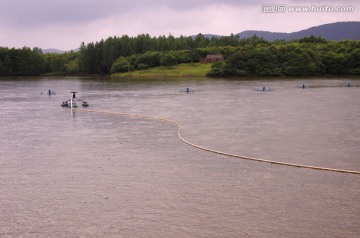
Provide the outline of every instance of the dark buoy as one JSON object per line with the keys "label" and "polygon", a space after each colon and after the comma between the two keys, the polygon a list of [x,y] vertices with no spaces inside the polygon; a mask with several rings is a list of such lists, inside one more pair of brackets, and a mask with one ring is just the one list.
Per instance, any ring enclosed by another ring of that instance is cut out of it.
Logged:
{"label": "dark buoy", "polygon": [[47,94],[50,96],[53,95],[55,95],[55,91],[53,91],[50,89],[49,89]]}
{"label": "dark buoy", "polygon": [[184,90],[181,89],[180,92],[183,92],[190,93],[194,91],[189,87],[188,87]]}
{"label": "dark buoy", "polygon": [[257,89],[257,91],[266,92],[266,91],[270,91],[272,90],[268,89],[264,86],[260,89]]}
{"label": "dark buoy", "polygon": [[54,90],[53,92],[50,88],[47,93],[42,92],[39,94],[44,95],[45,94],[51,96],[51,95],[55,95],[56,94]]}
{"label": "dark buoy", "polygon": [[84,107],[88,107],[89,105],[85,100],[82,105]]}
{"label": "dark buoy", "polygon": [[349,82],[344,86],[347,87],[354,87],[354,85],[353,85]]}
{"label": "dark buoy", "polygon": [[297,87],[303,89],[305,89],[309,87],[304,84],[302,84],[302,86]]}

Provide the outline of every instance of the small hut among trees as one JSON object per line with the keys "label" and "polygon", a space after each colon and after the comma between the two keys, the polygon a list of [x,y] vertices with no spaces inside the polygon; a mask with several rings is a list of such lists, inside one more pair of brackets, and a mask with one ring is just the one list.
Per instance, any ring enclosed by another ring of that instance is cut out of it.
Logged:
{"label": "small hut among trees", "polygon": [[207,55],[206,58],[204,58],[200,59],[200,63],[212,63],[217,62],[224,61],[224,59],[223,55]]}

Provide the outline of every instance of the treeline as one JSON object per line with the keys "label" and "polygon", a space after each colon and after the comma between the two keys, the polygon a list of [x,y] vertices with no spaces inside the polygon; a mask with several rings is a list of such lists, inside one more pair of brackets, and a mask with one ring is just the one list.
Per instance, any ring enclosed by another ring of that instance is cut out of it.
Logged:
{"label": "treeline", "polygon": [[[143,34],[136,37],[130,37],[126,35],[119,37],[113,37],[94,43],[86,44],[82,43],[80,48],[81,56],[81,64],[82,68],[86,73],[93,74],[107,74],[112,73],[118,69],[122,70],[128,64],[127,70],[140,69],[162,65],[166,66],[179,63],[198,62],[201,57],[205,57],[209,51],[215,51],[219,54],[215,48],[222,46],[230,46],[234,47],[247,44],[251,41],[265,41],[257,37],[248,39],[241,39],[236,35],[208,38],[199,33],[196,37],[190,37],[181,36],[177,38],[171,35],[167,36],[152,37],[147,34]],[[116,66],[112,71],[113,64],[115,61],[123,67]]]}
{"label": "treeline", "polygon": [[222,54],[226,61],[213,64],[208,76],[275,76],[286,75],[290,76],[331,75],[360,75],[360,41],[327,41],[319,37],[310,36],[296,41],[279,41],[269,42],[256,36],[245,39],[239,39],[236,35],[208,38],[201,34],[194,37],[181,37],[166,36],[152,37],[147,34],[143,34],[136,37],[123,36],[119,37],[113,37],[93,43],[82,43],[78,52],[70,52],[62,54],[49,53],[45,54],[38,48],[31,49],[26,47],[19,49],[0,48],[0,75],[36,75],[45,73],[62,74],[88,74],[107,75],[115,73],[144,69],[160,66],[170,66],[183,63],[197,62],[208,54]]}
{"label": "treeline", "polygon": [[360,41],[325,41],[324,39],[313,37],[307,37],[298,41],[289,42],[281,41],[271,43],[269,42],[263,42],[259,44],[251,44],[237,48],[229,54],[225,61],[213,64],[208,76],[305,76],[328,75],[360,75]]}
{"label": "treeline", "polygon": [[26,76],[37,75],[46,73],[61,74],[78,74],[82,72],[80,65],[79,59],[80,53],[76,52],[70,52],[62,54],[51,53],[43,54],[41,49],[36,47],[32,49],[25,47],[18,49],[12,48],[12,49],[0,47],[0,76]]}
{"label": "treeline", "polygon": [[197,50],[203,48],[219,46],[236,46],[247,43],[248,39],[240,39],[235,35],[226,36],[208,39],[204,35],[199,34],[195,37],[188,37],[182,36],[177,38],[171,35],[167,36],[152,37],[147,34],[142,34],[135,37],[130,37],[126,35],[119,37],[109,37],[108,39],[93,43],[82,43],[79,52],[68,52],[63,54],[51,53],[43,54],[41,49],[24,47],[20,49],[0,47],[0,76],[23,75],[36,75],[45,73],[62,74],[90,74],[107,75],[115,71],[111,71],[113,64],[117,59],[117,65],[113,68],[117,72],[121,72],[121,68],[118,63],[124,63],[123,56],[131,66],[126,69],[141,69],[163,65],[169,65],[187,62],[196,62],[206,54],[206,50]]}
{"label": "treeline", "polygon": [[41,54],[41,49],[35,47],[32,51],[30,48],[25,47],[21,49],[16,49],[0,48],[0,75],[35,75],[43,73],[45,70],[45,61]]}
{"label": "treeline", "polygon": [[234,35],[218,38],[214,37],[210,39],[200,34],[195,37],[184,37],[174,38],[173,36],[151,37],[147,34],[132,38],[125,36],[119,38],[113,37],[94,43],[80,46],[82,67],[84,71],[91,74],[110,74],[150,68],[160,66],[170,66],[183,63],[197,62],[208,54],[222,54],[225,58],[224,62],[214,64],[208,76],[295,76],[328,75],[360,75],[360,41],[328,41],[320,37],[312,36],[293,41],[279,41],[269,42],[256,36],[245,39],[240,39]]}

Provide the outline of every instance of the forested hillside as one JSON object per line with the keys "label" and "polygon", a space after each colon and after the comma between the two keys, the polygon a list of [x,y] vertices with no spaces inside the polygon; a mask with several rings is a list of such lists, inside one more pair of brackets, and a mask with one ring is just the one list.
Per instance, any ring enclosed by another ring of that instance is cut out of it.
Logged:
{"label": "forested hillside", "polygon": [[319,36],[327,40],[360,40],[360,22],[338,22],[334,23],[325,24],[321,25],[298,31],[289,33],[281,32],[257,31],[252,30],[246,31],[241,32],[237,34],[241,38],[249,38],[255,34],[260,37],[262,37],[266,40],[270,41],[279,40],[292,40],[299,39],[313,35],[315,36]]}
{"label": "forested hillside", "polygon": [[113,37],[93,43],[82,43],[79,52],[69,52],[61,54],[49,53],[43,54],[39,48],[30,49],[25,47],[21,49],[0,48],[0,75],[4,76],[21,75],[37,75],[46,73],[67,75],[76,74],[87,74],[106,75],[161,66],[171,66],[183,63],[197,62],[208,54],[222,54],[226,61],[213,64],[208,76],[276,76],[341,75],[360,75],[360,41],[329,41],[313,36],[291,41],[278,41],[270,42],[255,36],[245,39],[239,39],[238,35],[233,35],[210,39],[201,34],[194,37],[175,37],[171,35],[167,36],[152,37],[146,34],[135,37],[124,36],[120,37]]}
{"label": "forested hillside", "polygon": [[360,75],[360,41],[326,41],[319,38],[309,37],[293,42],[273,42],[275,43],[264,42],[257,44],[248,44],[242,47],[238,47],[232,51],[224,62],[215,63],[208,75],[215,76],[305,76],[328,75]]}
{"label": "forested hillside", "polygon": [[0,47],[0,76],[27,76],[38,75],[46,73],[61,74],[78,74],[82,72],[80,65],[79,59],[80,53],[71,52],[62,54],[52,53],[43,54],[43,52],[38,48],[31,49],[26,47],[19,49],[12,48],[12,49]]}

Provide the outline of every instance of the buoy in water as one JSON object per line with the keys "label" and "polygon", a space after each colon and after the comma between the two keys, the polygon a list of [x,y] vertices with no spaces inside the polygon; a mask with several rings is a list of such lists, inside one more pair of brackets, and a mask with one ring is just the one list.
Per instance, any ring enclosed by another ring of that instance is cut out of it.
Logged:
{"label": "buoy in water", "polygon": [[49,89],[47,93],[42,92],[39,94],[44,95],[45,94],[51,96],[51,95],[55,95],[56,94],[55,91],[51,91],[51,89]]}
{"label": "buoy in water", "polygon": [[190,88],[188,87],[184,90],[180,90],[180,92],[184,92],[189,93],[194,91]]}
{"label": "buoy in water", "polygon": [[273,91],[271,89],[267,88],[264,86],[260,89],[255,90],[258,91],[265,92],[268,91]]}
{"label": "buoy in water", "polygon": [[302,86],[297,87],[303,89],[305,89],[309,87],[304,84],[302,84]]}
{"label": "buoy in water", "polygon": [[55,95],[55,91],[53,91],[50,89],[49,89],[47,94],[50,96],[53,95]]}

